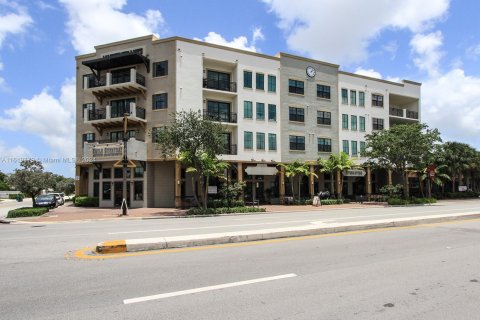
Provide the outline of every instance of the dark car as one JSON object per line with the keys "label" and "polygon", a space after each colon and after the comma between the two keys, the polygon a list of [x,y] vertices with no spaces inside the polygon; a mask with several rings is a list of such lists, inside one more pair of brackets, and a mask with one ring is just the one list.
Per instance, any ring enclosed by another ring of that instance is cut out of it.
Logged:
{"label": "dark car", "polygon": [[58,205],[58,198],[54,195],[41,195],[37,197],[36,196],[34,207],[43,207],[56,208]]}

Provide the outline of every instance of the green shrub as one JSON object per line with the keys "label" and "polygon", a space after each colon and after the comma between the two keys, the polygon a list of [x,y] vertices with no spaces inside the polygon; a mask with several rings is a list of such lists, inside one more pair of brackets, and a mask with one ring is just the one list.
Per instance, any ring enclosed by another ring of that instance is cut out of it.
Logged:
{"label": "green shrub", "polygon": [[7,218],[30,217],[43,215],[49,211],[49,209],[45,207],[31,208],[33,207],[21,207],[23,208],[13,209],[15,210],[10,210],[7,215]]}
{"label": "green shrub", "polygon": [[208,207],[214,208],[231,207],[242,207],[244,206],[244,202],[240,200],[232,199],[229,201],[226,199],[213,199],[208,201]]}
{"label": "green shrub", "polygon": [[234,207],[228,208],[224,207],[220,208],[209,208],[205,209],[201,208],[193,208],[188,210],[187,213],[189,215],[216,215],[220,214],[237,213],[259,212],[265,212],[265,208],[252,207],[248,207],[243,206],[239,207]]}
{"label": "green shrub", "polygon": [[[8,198],[12,200],[16,200],[18,194],[10,194],[9,193]],[[22,198],[23,200],[24,196],[21,192],[20,195]]]}
{"label": "green shrub", "polygon": [[324,199],[322,200],[321,201],[322,205],[332,205],[348,203],[351,201],[347,199]]}
{"label": "green shrub", "polygon": [[98,207],[99,205],[99,199],[98,197],[78,196],[79,197],[75,197],[74,204],[75,206],[80,207]]}
{"label": "green shrub", "polygon": [[437,200],[434,198],[419,198],[411,197],[413,198],[407,200],[398,198],[396,197],[389,197],[387,201],[388,205],[399,205],[418,204],[429,204],[436,203]]}

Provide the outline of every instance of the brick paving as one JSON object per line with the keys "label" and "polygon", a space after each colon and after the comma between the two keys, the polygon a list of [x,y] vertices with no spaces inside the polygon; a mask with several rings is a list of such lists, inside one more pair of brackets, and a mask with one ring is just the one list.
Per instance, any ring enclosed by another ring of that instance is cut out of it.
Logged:
{"label": "brick paving", "polygon": [[[128,216],[121,216],[121,210],[118,208],[91,208],[75,207],[70,203],[66,203],[65,205],[49,211],[48,213],[39,217],[22,218],[14,219],[19,221],[38,222],[55,222],[70,221],[93,220],[112,220],[138,218],[152,218],[171,217],[186,216],[186,210],[170,208],[141,208],[129,209]],[[343,209],[362,208],[377,206],[383,206],[383,204],[377,203],[372,204],[368,203],[363,204],[351,203],[351,204],[320,206],[317,207],[309,205],[300,206],[290,205],[268,205],[260,206],[266,208],[266,212],[284,212],[307,211],[323,211]]]}

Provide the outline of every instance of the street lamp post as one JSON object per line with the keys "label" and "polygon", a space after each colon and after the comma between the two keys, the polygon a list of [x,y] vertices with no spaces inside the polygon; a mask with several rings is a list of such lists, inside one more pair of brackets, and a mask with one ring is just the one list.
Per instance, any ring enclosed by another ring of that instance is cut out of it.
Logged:
{"label": "street lamp post", "polygon": [[127,167],[128,163],[127,148],[127,140],[128,142],[127,133],[128,113],[124,113],[124,123],[123,144],[123,157],[122,161],[123,175],[122,198],[123,196],[121,208],[123,217],[124,216],[126,216],[128,208],[126,198],[127,200]]}

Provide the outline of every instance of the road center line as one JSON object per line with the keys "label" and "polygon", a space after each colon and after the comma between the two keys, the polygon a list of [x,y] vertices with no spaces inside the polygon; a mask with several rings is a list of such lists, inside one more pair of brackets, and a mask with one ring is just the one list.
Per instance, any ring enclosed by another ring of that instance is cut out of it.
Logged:
{"label": "road center line", "polygon": [[129,299],[123,300],[124,304],[130,304],[149,301],[162,299],[179,296],[193,294],[203,292],[235,287],[252,284],[283,279],[287,278],[296,277],[296,274],[290,273],[292,274],[287,274],[269,277],[260,278],[249,280],[237,282],[223,284],[198,288],[167,293]]}

